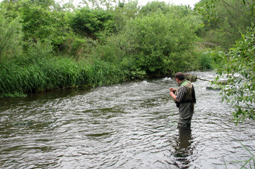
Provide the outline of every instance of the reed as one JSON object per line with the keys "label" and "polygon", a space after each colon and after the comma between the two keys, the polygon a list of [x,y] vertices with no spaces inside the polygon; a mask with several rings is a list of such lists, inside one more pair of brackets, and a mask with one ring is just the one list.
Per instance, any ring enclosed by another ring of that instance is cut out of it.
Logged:
{"label": "reed", "polygon": [[55,89],[70,88],[75,88],[83,86],[89,87],[93,87],[105,85],[110,85],[122,82],[128,79],[127,75],[122,69],[114,65],[100,60],[96,60],[89,64],[87,61],[77,61],[69,57],[40,57],[36,58],[22,57],[17,59],[13,59],[9,61],[3,62],[0,63],[0,97],[13,96],[22,96],[33,93],[46,91]]}
{"label": "reed", "polygon": [[101,60],[95,60],[93,65],[91,68],[91,73],[93,76],[93,78],[91,78],[91,84],[94,86],[110,85],[122,82],[127,80],[128,78],[128,76],[126,72],[116,65],[112,64],[108,62],[105,62]]}
{"label": "reed", "polygon": [[[249,153],[250,155],[249,159],[242,161],[230,161],[230,163],[239,163],[241,165],[240,169],[255,169],[255,158],[254,149],[252,150],[246,146],[240,141],[239,141],[242,146],[245,150],[245,151]],[[228,162],[224,161],[226,169],[228,168],[227,163]]]}

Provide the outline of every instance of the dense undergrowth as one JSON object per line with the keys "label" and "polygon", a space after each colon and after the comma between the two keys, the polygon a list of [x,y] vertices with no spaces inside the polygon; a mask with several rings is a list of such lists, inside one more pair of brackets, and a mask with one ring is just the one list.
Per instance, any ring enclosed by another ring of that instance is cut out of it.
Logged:
{"label": "dense undergrowth", "polygon": [[[139,79],[171,76],[176,72],[181,71],[202,70],[213,69],[213,60],[211,56],[212,50],[216,50],[217,44],[212,47],[206,46],[208,38],[206,32],[216,29],[205,21],[206,15],[202,16],[195,11],[188,7],[171,5],[163,2],[152,2],[143,7],[139,7],[137,1],[131,1],[127,3],[121,3],[114,7],[108,6],[104,8],[96,7],[91,9],[87,6],[76,8],[69,3],[62,6],[53,0],[43,1],[37,1],[22,0],[14,1],[4,0],[0,4],[0,97],[19,96],[24,96],[28,94],[58,89],[82,87],[93,87],[114,84]],[[203,6],[203,2],[198,7]]]}
{"label": "dense undergrowth", "polygon": [[[3,33],[0,36],[0,97],[9,97],[24,96],[28,94],[58,89],[85,87],[93,87],[114,84],[139,79],[151,78],[169,76],[178,71],[185,71],[212,68],[206,64],[203,59],[210,59],[202,54],[208,49],[200,49],[195,42],[199,39],[195,33],[201,26],[201,21],[197,15],[190,9],[183,6],[172,6],[157,2],[148,5],[147,7],[156,9],[155,11],[147,13],[145,9],[140,11],[139,17],[135,15],[140,9],[130,3],[125,7],[108,10],[84,8],[76,9],[72,12],[59,7],[51,2],[44,4],[23,0],[12,3],[5,1],[1,3],[0,17],[1,19],[0,28]],[[157,4],[162,6],[162,10],[158,10]],[[129,15],[124,14],[127,11]]]}
{"label": "dense undergrowth", "polygon": [[2,97],[6,97],[25,96],[32,93],[48,91],[49,90],[70,88],[85,87],[94,87],[104,85],[109,85],[123,82],[128,80],[129,76],[126,71],[112,64],[110,64],[100,60],[96,60],[91,64],[84,60],[77,62],[75,59],[67,57],[54,57],[44,56],[36,59],[29,57],[22,58],[16,59],[9,61],[4,62],[0,64],[1,71],[0,76],[1,81],[0,86],[0,92]]}
{"label": "dense undergrowth", "polygon": [[[1,97],[10,97],[25,96],[29,94],[48,91],[50,90],[70,88],[85,87],[95,87],[105,85],[110,85],[138,79],[152,78],[143,69],[136,70],[128,59],[124,59],[120,64],[114,64],[97,58],[91,59],[82,59],[78,60],[75,58],[59,56],[54,56],[50,53],[43,54],[37,56],[33,55],[28,55],[10,59],[6,58],[0,62],[0,89]],[[162,74],[162,76],[169,76],[172,74]],[[32,52],[29,54],[39,54],[36,52]]]}

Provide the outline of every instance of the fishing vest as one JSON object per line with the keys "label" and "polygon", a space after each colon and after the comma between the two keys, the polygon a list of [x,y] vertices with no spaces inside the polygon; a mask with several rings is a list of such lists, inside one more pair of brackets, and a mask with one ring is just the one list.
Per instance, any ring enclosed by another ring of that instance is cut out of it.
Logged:
{"label": "fishing vest", "polygon": [[[186,80],[185,81],[181,83],[180,87],[184,86],[186,88],[187,92],[187,93],[184,94],[183,99],[179,102],[182,103],[192,102],[194,103],[196,102],[195,93],[193,86],[190,81]],[[178,90],[180,89],[177,89],[176,93],[178,93]]]}

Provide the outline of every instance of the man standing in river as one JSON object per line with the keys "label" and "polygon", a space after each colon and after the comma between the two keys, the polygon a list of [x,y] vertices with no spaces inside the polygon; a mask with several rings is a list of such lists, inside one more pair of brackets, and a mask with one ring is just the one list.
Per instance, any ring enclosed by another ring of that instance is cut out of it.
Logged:
{"label": "man standing in river", "polygon": [[176,104],[176,105],[179,109],[179,117],[178,126],[179,128],[183,127],[188,128],[190,129],[191,125],[191,122],[194,111],[194,103],[196,103],[195,91],[193,86],[190,81],[186,80],[185,81],[185,76],[183,73],[179,72],[175,74],[175,79],[179,86],[180,86],[179,89],[170,88],[170,96],[175,100]]}

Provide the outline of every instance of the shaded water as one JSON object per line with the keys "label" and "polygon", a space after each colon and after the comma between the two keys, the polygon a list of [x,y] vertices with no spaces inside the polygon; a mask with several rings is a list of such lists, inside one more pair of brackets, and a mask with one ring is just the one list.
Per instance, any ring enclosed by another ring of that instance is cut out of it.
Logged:
{"label": "shaded water", "polygon": [[[194,83],[197,96],[197,102],[191,131],[181,131],[177,130],[178,110],[169,95],[169,87],[176,87],[177,83],[168,78],[156,80],[136,82],[87,90],[80,89],[50,92],[17,99],[1,99],[0,104],[0,168],[62,168],[66,169],[79,168],[142,168],[146,169],[151,168],[207,168],[240,168],[243,163],[235,161],[248,160],[251,156],[242,144],[251,150],[255,148],[255,143],[254,139],[255,131],[254,121],[248,121],[237,126],[232,121],[231,106],[221,103],[220,91],[206,90],[209,83],[205,81],[198,81]],[[212,72],[192,72],[200,77],[206,79],[212,79],[214,75]]]}

